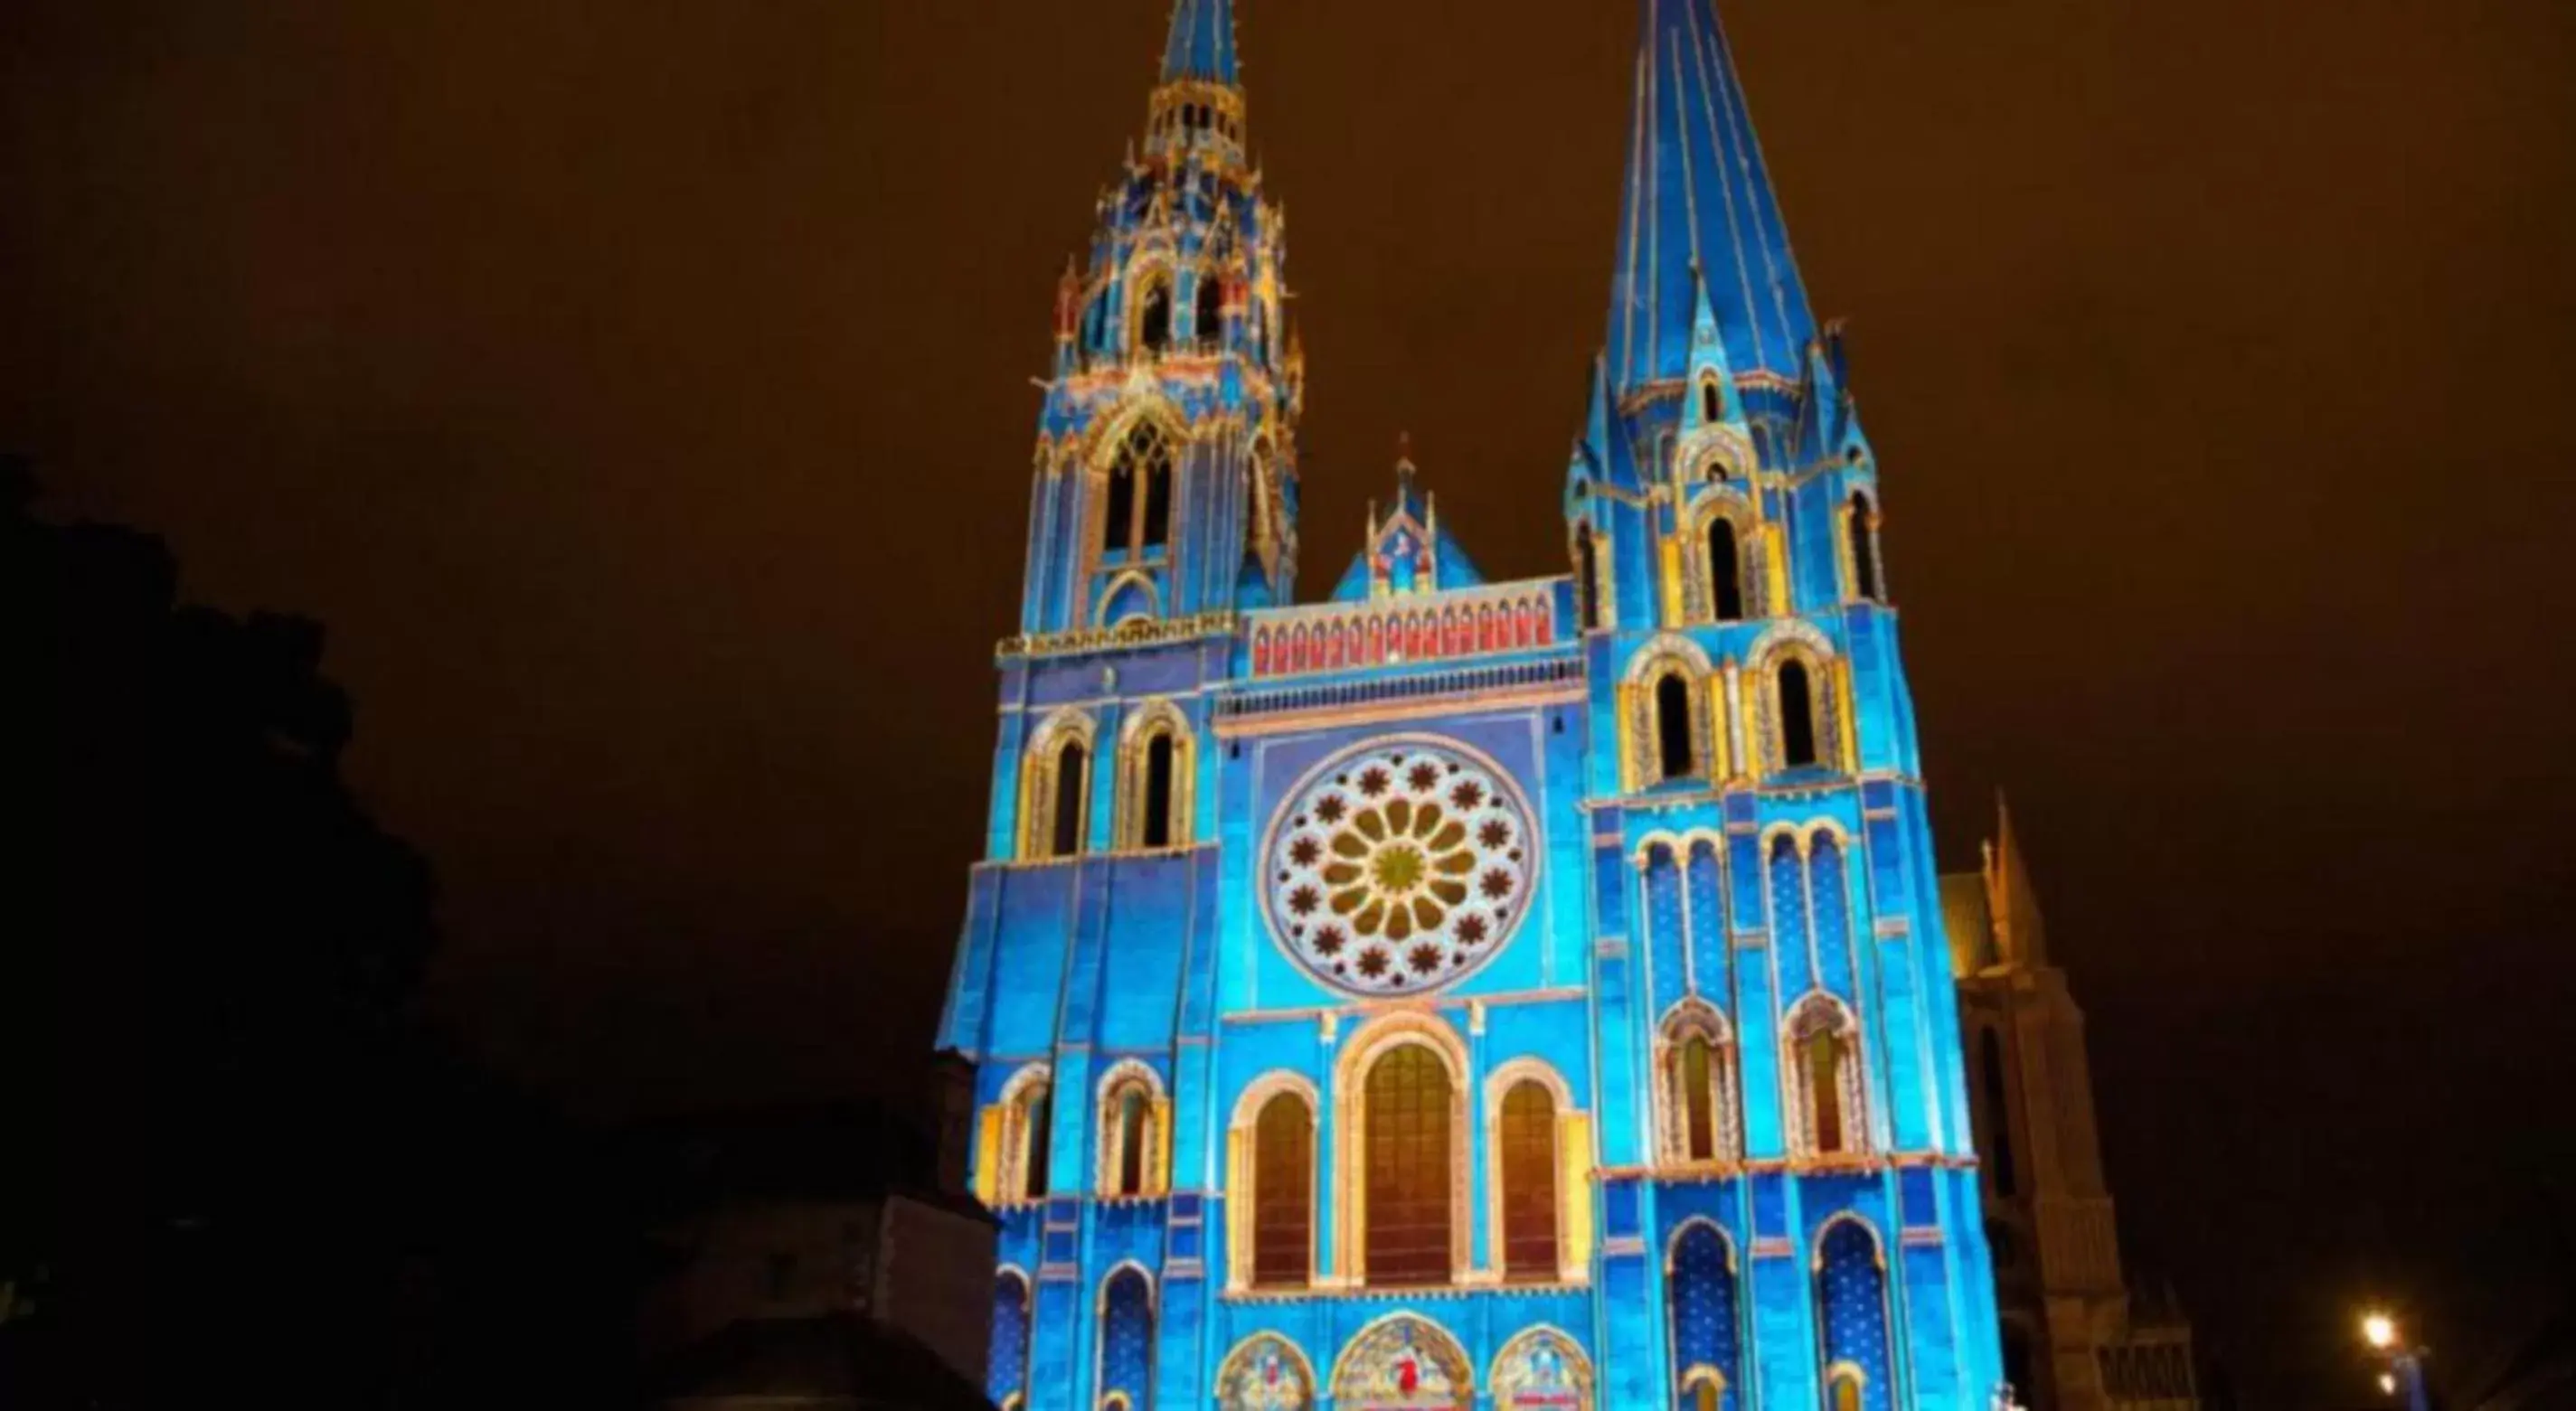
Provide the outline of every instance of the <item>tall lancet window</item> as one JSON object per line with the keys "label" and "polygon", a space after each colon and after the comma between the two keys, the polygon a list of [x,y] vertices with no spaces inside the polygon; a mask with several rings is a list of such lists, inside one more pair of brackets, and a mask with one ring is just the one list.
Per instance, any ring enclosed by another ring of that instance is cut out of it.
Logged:
{"label": "tall lancet window", "polygon": [[1599,630],[1605,619],[1599,559],[1598,536],[1589,523],[1578,525],[1575,536],[1576,580],[1579,618],[1583,631]]}
{"label": "tall lancet window", "polygon": [[1173,321],[1171,288],[1168,278],[1157,276],[1146,286],[1138,319],[1138,337],[1140,345],[1147,351],[1158,354],[1168,349],[1172,339]]}
{"label": "tall lancet window", "polygon": [[1053,791],[1054,811],[1051,828],[1050,856],[1061,858],[1077,856],[1083,851],[1083,828],[1089,758],[1087,748],[1078,740],[1066,740],[1056,756]]}
{"label": "tall lancet window", "polygon": [[1101,1290],[1099,1308],[1099,1354],[1096,1368],[1103,1406],[1119,1406],[1131,1411],[1148,1411],[1153,1402],[1156,1310],[1153,1286],[1144,1272],[1129,1264],[1110,1276]]}
{"label": "tall lancet window", "polygon": [[1105,474],[1100,527],[1102,553],[1112,555],[1124,552],[1140,556],[1163,547],[1169,540],[1173,508],[1174,452],[1170,437],[1160,424],[1148,418],[1139,420],[1122,441]]}
{"label": "tall lancet window", "polygon": [[1441,1055],[1424,1045],[1405,1043],[1376,1060],[1365,1079],[1365,1269],[1367,1282],[1378,1287],[1447,1284],[1452,1272],[1451,1077]]}
{"label": "tall lancet window", "polygon": [[1311,1281],[1313,1257],[1315,1140],[1315,1113],[1308,1101],[1296,1092],[1280,1092],[1261,1107],[1255,1124],[1253,1266],[1252,1283],[1261,1288],[1303,1288]]}
{"label": "tall lancet window", "polygon": [[1691,693],[1687,679],[1677,670],[1661,676],[1655,687],[1655,722],[1660,780],[1669,781],[1690,777],[1698,771],[1694,748]]}
{"label": "tall lancet window", "polygon": [[1846,524],[1855,596],[1875,602],[1883,602],[1885,597],[1881,580],[1876,510],[1866,494],[1856,491],[1851,495],[1846,512]]}
{"label": "tall lancet window", "polygon": [[1203,349],[1211,350],[1222,341],[1224,330],[1224,286],[1220,276],[1211,271],[1201,276],[1197,284],[1195,319],[1195,338]]}
{"label": "tall lancet window", "polygon": [[1784,765],[1788,768],[1812,767],[1821,763],[1816,725],[1815,685],[1810,670],[1802,661],[1790,660],[1782,664],[1777,674],[1777,686],[1781,716],[1781,748]]}
{"label": "tall lancet window", "polygon": [[1793,1101],[1793,1147],[1801,1155],[1826,1159],[1859,1155],[1868,1150],[1858,1027],[1849,1009],[1831,996],[1816,992],[1800,1003],[1788,1018],[1786,1035]]}
{"label": "tall lancet window", "polygon": [[1498,1135],[1505,1278],[1518,1282],[1547,1282],[1559,1278],[1556,1128],[1558,1117],[1554,1096],[1544,1084],[1531,1079],[1514,1085],[1503,1098]]}
{"label": "tall lancet window", "polygon": [[1719,623],[1739,622],[1745,617],[1745,601],[1741,547],[1735,525],[1724,516],[1712,516],[1707,527],[1707,556],[1712,617]]}

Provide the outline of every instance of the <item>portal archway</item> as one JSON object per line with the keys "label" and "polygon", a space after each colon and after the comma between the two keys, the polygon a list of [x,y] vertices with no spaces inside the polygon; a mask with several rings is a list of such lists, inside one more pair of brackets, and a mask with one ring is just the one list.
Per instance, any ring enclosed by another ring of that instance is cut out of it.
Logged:
{"label": "portal archway", "polygon": [[1332,1388],[1336,1411],[1467,1411],[1474,1405],[1473,1370],[1458,1342],[1437,1324],[1415,1314],[1397,1313],[1369,1325],[1346,1346],[1333,1372]]}

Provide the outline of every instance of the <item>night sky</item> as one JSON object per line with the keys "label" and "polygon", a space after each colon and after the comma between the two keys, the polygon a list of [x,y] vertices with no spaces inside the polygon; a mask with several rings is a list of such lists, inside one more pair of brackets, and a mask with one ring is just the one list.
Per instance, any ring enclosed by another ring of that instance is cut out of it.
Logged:
{"label": "night sky", "polygon": [[[435,1009],[505,1069],[595,1115],[864,1089],[930,1034],[988,796],[994,640],[1014,630],[1028,474],[1055,279],[1143,114],[1166,15],[1155,1],[346,0],[335,5],[15,0],[0,8],[0,440],[40,459],[54,507],[168,535],[199,598],[314,613],[361,711],[355,774],[384,821],[432,854],[447,891]],[[2553,0],[1732,1],[1726,14],[1818,313],[1848,317],[1947,868],[1969,868],[2005,788],[2091,1029],[2107,1146],[2134,1267],[2170,1274],[2255,1405],[2333,1405],[2367,1388],[2348,1320],[2367,1296],[2412,1304],[2453,1377],[2526,1318],[2576,1220],[2569,1013],[2576,997],[2568,565],[2576,526],[2576,7]],[[1405,430],[1445,516],[1495,578],[1564,572],[1559,483],[1606,312],[1634,15],[1614,1],[1248,0],[1242,22],[1254,145],[1289,212],[1290,271],[1312,368],[1303,442],[1307,594],[1338,577]]]}

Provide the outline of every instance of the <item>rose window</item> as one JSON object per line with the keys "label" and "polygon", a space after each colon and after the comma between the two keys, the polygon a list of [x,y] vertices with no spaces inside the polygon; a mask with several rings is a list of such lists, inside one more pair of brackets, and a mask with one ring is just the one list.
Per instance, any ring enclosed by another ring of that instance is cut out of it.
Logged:
{"label": "rose window", "polygon": [[1521,798],[1492,766],[1456,748],[1410,741],[1374,745],[1332,761],[1310,777],[1277,818],[1271,836],[1267,895],[1272,926],[1294,956],[1328,984],[1361,994],[1384,995],[1432,990],[1466,976],[1499,950],[1523,916],[1535,871],[1536,845]]}

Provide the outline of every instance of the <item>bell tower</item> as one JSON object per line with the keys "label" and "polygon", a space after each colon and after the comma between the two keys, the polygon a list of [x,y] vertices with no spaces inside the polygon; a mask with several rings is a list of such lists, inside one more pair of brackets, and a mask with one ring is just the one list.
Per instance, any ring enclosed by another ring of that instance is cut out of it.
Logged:
{"label": "bell tower", "polygon": [[1141,144],[1132,144],[1118,180],[1099,197],[1088,261],[1069,261],[1057,293],[1054,358],[1037,443],[1022,629],[1025,636],[1130,631],[1289,601],[1295,581],[1297,512],[1295,426],[1301,402],[1301,365],[1285,329],[1284,220],[1246,158],[1246,101],[1238,76],[1231,0],[1178,0]]}

